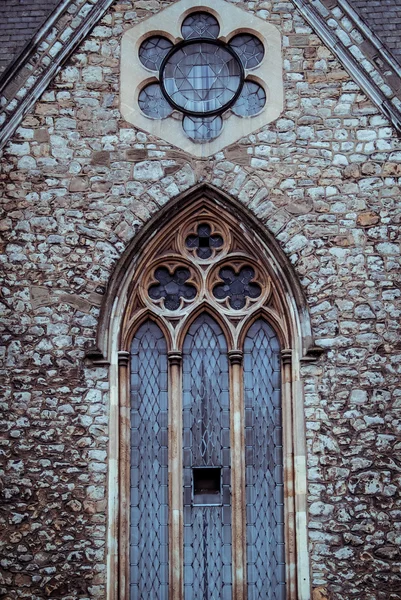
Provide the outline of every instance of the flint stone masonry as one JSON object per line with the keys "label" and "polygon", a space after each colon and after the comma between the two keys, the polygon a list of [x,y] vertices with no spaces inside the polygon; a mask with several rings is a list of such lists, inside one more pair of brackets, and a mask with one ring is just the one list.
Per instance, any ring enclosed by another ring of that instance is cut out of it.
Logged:
{"label": "flint stone masonry", "polygon": [[0,595],[6,599],[105,599],[109,388],[107,366],[93,366],[85,357],[85,349],[94,344],[101,301],[116,263],[137,233],[166,202],[198,183],[208,182],[241,201],[280,242],[301,282],[309,304],[316,343],[327,352],[317,363],[305,363],[302,369],[308,450],[309,546],[312,570],[313,597],[337,600],[395,600],[401,598],[399,541],[401,536],[400,463],[401,442],[400,331],[400,206],[401,144],[382,115],[362,93],[289,2],[235,2],[237,6],[275,24],[283,35],[285,109],[280,120],[206,160],[198,160],[127,125],[119,113],[119,52],[121,36],[126,29],[170,3],[166,2],[129,2],[115,2],[102,21],[76,51],[10,141],[1,160],[2,212],[0,223],[3,239],[1,260],[4,277],[1,300],[3,335],[0,353],[4,362],[5,393],[2,409],[4,475],[0,580]]}

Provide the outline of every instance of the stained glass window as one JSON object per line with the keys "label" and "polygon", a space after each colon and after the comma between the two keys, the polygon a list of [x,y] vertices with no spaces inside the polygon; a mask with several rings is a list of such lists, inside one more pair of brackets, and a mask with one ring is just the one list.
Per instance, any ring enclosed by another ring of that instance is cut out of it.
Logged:
{"label": "stained glass window", "polygon": [[144,114],[152,118],[158,119],[162,119],[170,115],[173,110],[171,106],[167,101],[163,94],[159,83],[153,83],[148,85],[140,92],[138,100],[139,105]]}
{"label": "stained glass window", "polygon": [[182,35],[184,39],[205,38],[215,39],[218,37],[220,29],[219,25],[215,17],[208,13],[202,12],[197,12],[191,14],[185,18],[182,27]]}
{"label": "stained glass window", "polygon": [[255,274],[253,267],[243,267],[237,275],[232,267],[227,266],[222,268],[218,274],[223,283],[216,285],[213,289],[213,294],[218,300],[222,300],[228,297],[229,301],[230,307],[236,310],[242,309],[245,306],[247,297],[254,299],[261,295],[261,288],[259,284],[253,281]]}
{"label": "stained glass window", "polygon": [[264,106],[266,102],[266,95],[264,89],[257,83],[250,81],[245,81],[241,94],[231,109],[236,115],[245,117],[246,116],[252,116],[258,113]]}
{"label": "stained glass window", "polygon": [[202,259],[207,259],[211,257],[215,249],[221,248],[223,245],[223,238],[219,235],[212,235],[211,225],[203,223],[198,226],[196,235],[194,234],[189,235],[186,239],[186,247],[189,249],[196,249],[197,256]]}
{"label": "stained glass window", "polygon": [[201,116],[224,110],[228,107],[240,92],[242,85],[242,73],[241,66],[237,58],[225,47],[219,44],[210,42],[188,42],[169,55],[161,70],[161,83],[172,104],[183,111]]}
{"label": "stained glass window", "polygon": [[244,80],[244,69],[255,69],[262,61],[264,54],[263,43],[253,34],[242,34],[234,36],[228,44],[218,40],[220,29],[218,21],[212,14],[202,11],[197,11],[188,15],[183,21],[181,30],[184,41],[174,46],[166,37],[154,35],[143,41],[139,49],[139,59],[146,68],[158,72],[159,84],[153,83],[144,87],[139,94],[138,102],[142,112],[148,117],[155,119],[163,119],[170,116],[175,108],[183,114],[182,127],[187,136],[195,142],[206,142],[219,136],[223,128],[222,114],[231,106],[234,113],[241,117],[252,117],[262,110],[266,102],[266,94],[262,87],[254,82]]}
{"label": "stained glass window", "polygon": [[202,141],[214,139],[219,135],[222,128],[223,122],[222,118],[217,115],[210,117],[203,117],[185,116],[183,120],[183,128],[189,137],[195,141]]}
{"label": "stained glass window", "polygon": [[160,600],[168,600],[168,427],[167,356],[167,344],[162,332],[154,322],[148,321],[140,327],[134,338],[131,349],[131,423],[130,520],[130,597],[138,599],[156,598]]}
{"label": "stained glass window", "polygon": [[[183,429],[184,537],[184,600],[216,599],[223,600],[232,600],[232,563],[230,471],[231,467],[230,438],[230,410],[228,358],[226,341],[221,329],[209,315],[203,314],[193,323],[184,341],[183,354]],[[218,468],[221,488],[218,507],[210,504],[205,508],[193,502],[194,480],[194,471],[206,467],[210,470]]]}
{"label": "stained glass window", "polygon": [[141,45],[139,49],[139,56],[140,60],[145,67],[151,70],[157,71],[159,69],[164,58],[173,45],[167,38],[160,36],[153,36],[146,39]]}
{"label": "stained glass window", "polygon": [[283,469],[282,414],[281,401],[280,348],[276,334],[266,322],[259,319],[250,328],[244,342],[244,382],[245,438],[247,560],[248,600],[285,600],[284,497]]}
{"label": "stained glass window", "polygon": [[178,309],[181,304],[181,298],[188,300],[194,299],[196,295],[196,287],[189,283],[186,283],[190,276],[190,271],[183,267],[178,267],[172,275],[166,267],[161,267],[155,270],[154,276],[159,283],[151,285],[148,292],[149,296],[152,300],[163,300],[165,308],[173,311]]}
{"label": "stained glass window", "polygon": [[232,38],[229,43],[230,47],[237,53],[245,69],[252,69],[258,66],[261,62],[264,56],[264,48],[262,43],[256,36],[249,34],[241,34]]}

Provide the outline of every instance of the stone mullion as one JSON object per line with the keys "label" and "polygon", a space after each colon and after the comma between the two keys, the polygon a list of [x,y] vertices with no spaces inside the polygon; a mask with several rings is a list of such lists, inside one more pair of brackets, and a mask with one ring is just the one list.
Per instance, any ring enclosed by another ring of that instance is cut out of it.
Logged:
{"label": "stone mullion", "polygon": [[169,600],[183,600],[183,470],[182,447],[182,352],[172,351],[168,354],[169,362],[169,435],[168,441],[169,455]]}
{"label": "stone mullion", "polygon": [[129,538],[130,516],[130,407],[129,384],[129,365],[130,353],[126,351],[121,351],[118,353],[119,375],[120,411],[119,426],[119,463],[120,489],[119,522],[119,546],[118,550],[119,562],[119,591],[118,596],[119,600],[129,600],[129,584],[130,580],[129,565]]}
{"label": "stone mullion", "polygon": [[230,427],[231,449],[231,487],[232,509],[232,550],[233,596],[234,600],[246,600],[247,595],[246,576],[246,516],[245,511],[246,507],[245,496],[245,434],[243,388],[243,370],[242,365],[243,353],[237,350],[229,351],[230,369]]}

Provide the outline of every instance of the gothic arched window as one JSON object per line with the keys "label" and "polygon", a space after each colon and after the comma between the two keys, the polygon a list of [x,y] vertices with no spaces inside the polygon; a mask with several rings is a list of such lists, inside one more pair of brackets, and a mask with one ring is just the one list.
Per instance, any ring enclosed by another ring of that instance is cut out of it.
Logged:
{"label": "gothic arched window", "polygon": [[120,600],[211,600],[286,600],[298,598],[294,578],[294,530],[293,467],[285,457],[292,456],[290,377],[290,326],[283,299],[272,275],[265,250],[235,218],[209,202],[199,201],[150,239],[135,267],[124,317],[120,353],[120,509],[119,526]]}

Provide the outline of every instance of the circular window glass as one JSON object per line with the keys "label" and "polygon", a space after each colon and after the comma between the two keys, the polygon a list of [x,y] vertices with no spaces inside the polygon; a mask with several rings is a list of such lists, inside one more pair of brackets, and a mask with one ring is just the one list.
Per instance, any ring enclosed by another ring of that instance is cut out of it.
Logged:
{"label": "circular window glass", "polygon": [[157,71],[159,69],[164,58],[169,52],[173,45],[167,38],[159,36],[153,36],[143,41],[139,49],[139,58],[142,64],[148,69]]}
{"label": "circular window glass", "polygon": [[139,94],[138,101],[140,107],[144,114],[152,118],[158,119],[162,119],[170,115],[174,111],[164,96],[158,83],[151,83],[143,88]]}
{"label": "circular window glass", "polygon": [[261,41],[256,36],[249,34],[241,34],[234,37],[230,40],[229,45],[238,55],[245,69],[252,69],[258,66],[261,62],[264,56],[264,47]]}
{"label": "circular window glass", "polygon": [[257,83],[250,81],[245,81],[241,94],[231,109],[236,115],[244,117],[257,115],[262,110],[266,103],[266,94],[263,88]]}
{"label": "circular window glass", "polygon": [[205,38],[215,39],[218,37],[220,29],[219,25],[215,17],[208,13],[202,12],[198,12],[189,15],[184,21],[182,27],[182,35],[184,39]]}
{"label": "circular window glass", "polygon": [[235,101],[241,91],[243,83],[243,67],[235,54],[228,47],[216,42],[208,41],[202,42],[185,42],[173,49],[164,60],[161,69],[161,85],[166,96],[175,107],[189,114],[201,116],[214,114],[222,111]]}
{"label": "circular window glass", "polygon": [[183,129],[190,138],[197,141],[202,141],[214,139],[216,137],[220,134],[222,128],[223,122],[222,118],[218,115],[215,116],[205,117],[185,116],[183,120]]}

